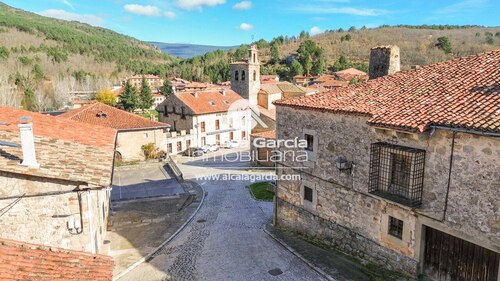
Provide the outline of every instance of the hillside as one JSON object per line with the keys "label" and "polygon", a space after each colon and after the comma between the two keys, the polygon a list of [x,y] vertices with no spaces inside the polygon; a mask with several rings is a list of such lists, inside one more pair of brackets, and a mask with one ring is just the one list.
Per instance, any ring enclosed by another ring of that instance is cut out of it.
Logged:
{"label": "hillside", "polygon": [[[364,28],[357,30],[352,27],[349,31],[339,30],[330,30],[315,36],[309,36],[306,32],[302,32],[300,36],[277,36],[270,42],[261,39],[255,42],[260,49],[260,59],[263,64],[262,74],[279,74],[281,78],[290,80],[296,72],[292,68],[291,60],[287,60],[292,54],[296,56],[300,45],[310,39],[320,50],[323,72],[351,67],[367,71],[370,48],[376,46],[394,44],[400,47],[401,62],[402,70],[408,69],[413,65],[424,65],[475,54],[500,48],[500,27],[456,26],[406,26],[392,27],[386,26],[377,28]],[[237,49],[224,52],[218,51],[208,53],[202,56],[191,58],[174,67],[173,72],[188,80],[217,82],[230,80],[229,67],[229,62],[246,57],[248,45],[243,45]],[[451,52],[447,53],[437,45],[439,37],[447,37],[451,45]],[[277,46],[276,59],[271,57],[271,46],[274,42]],[[341,57],[344,63],[338,62]]]}
{"label": "hillside", "polygon": [[219,50],[224,50],[222,51],[228,50],[233,48],[237,48],[237,46],[230,47],[226,46],[221,46],[199,45],[193,44],[173,43],[151,42],[147,42],[157,47],[164,52],[171,55],[179,57],[184,59],[202,55],[208,52]]}
{"label": "hillside", "polygon": [[[345,31],[329,31],[309,38],[323,48],[327,66],[333,64],[341,56],[347,56],[352,62],[368,63],[370,48],[376,46],[393,44],[400,46],[402,68],[407,69],[412,65],[424,65],[439,62],[453,58],[471,55],[500,48],[500,37],[492,35],[493,43],[488,43],[486,33],[494,34],[500,31],[500,27],[496,28],[476,27],[465,28],[435,29],[414,26],[416,27],[386,27],[355,30],[351,32]],[[283,58],[297,51],[302,40],[294,38],[279,46],[280,56]],[[447,37],[451,40],[452,53],[447,54],[436,46],[438,37]],[[262,48],[262,59],[267,62],[271,57],[269,45]],[[349,34],[350,40],[341,39]]]}
{"label": "hillside", "polygon": [[31,69],[36,63],[46,78],[52,78],[70,73],[77,72],[81,74],[101,75],[114,80],[124,74],[158,71],[158,65],[172,62],[174,58],[162,52],[157,48],[151,45],[106,29],[77,22],[71,22],[45,17],[32,13],[13,8],[0,2],[0,43],[3,62],[2,72],[12,74],[16,72],[24,72]]}

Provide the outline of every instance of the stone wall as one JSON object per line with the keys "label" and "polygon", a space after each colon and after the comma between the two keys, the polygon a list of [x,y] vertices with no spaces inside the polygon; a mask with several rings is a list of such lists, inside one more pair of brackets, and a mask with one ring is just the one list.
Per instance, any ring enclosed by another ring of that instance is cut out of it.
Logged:
{"label": "stone wall", "polygon": [[[0,237],[20,241],[82,251],[107,254],[103,244],[109,211],[109,191],[101,190],[82,191],[80,195],[81,205],[81,212],[77,191],[72,191],[79,187],[86,188],[86,186],[79,186],[75,183],[59,180],[53,180],[4,172],[0,172],[0,208],[6,212],[0,217]],[[83,221],[83,232],[79,234],[68,229],[68,225],[80,220],[80,214]],[[51,195],[47,193],[56,193]]]}
{"label": "stone wall", "polygon": [[369,65],[369,78],[372,79],[384,76],[393,74],[400,71],[400,54],[399,47],[394,45],[390,45],[388,46],[383,46],[375,47],[371,49]]}
{"label": "stone wall", "polygon": [[[415,265],[421,258],[421,232],[424,224],[498,252],[500,251],[500,211],[500,197],[498,190],[500,183],[500,139],[461,133],[455,134],[455,145],[446,220],[442,221],[447,188],[452,137],[452,132],[437,129],[434,133],[412,134],[389,130],[375,129],[367,124],[368,117],[337,114],[326,112],[297,109],[279,106],[277,114],[277,139],[302,139],[305,132],[313,134],[316,142],[317,150],[311,154],[311,161],[297,163],[288,158],[283,161],[282,166],[294,167],[302,165],[305,169],[277,169],[282,173],[301,173],[301,182],[279,181],[277,196],[282,200],[298,208],[307,210],[318,218],[341,226],[381,246],[374,249],[383,253],[385,257],[402,262],[400,269],[413,274]],[[370,153],[370,144],[381,141],[390,142],[404,146],[422,149],[426,151],[422,206],[414,208],[404,206],[368,193]],[[387,234],[388,215],[404,221],[404,232],[401,241]],[[287,226],[294,228],[294,221],[301,220],[306,224],[309,218],[303,216],[303,212],[282,211],[278,205],[278,219],[287,222]],[[317,196],[317,204],[312,208],[305,205],[300,194],[304,184],[311,186]],[[340,171],[335,167],[335,159],[339,156],[343,156],[354,165],[352,170]],[[329,231],[323,231],[325,242],[336,245],[338,239]],[[358,241],[354,240],[348,243],[353,250],[349,252],[362,257],[359,252],[366,251],[357,246]],[[297,223],[296,229],[303,232],[306,227],[300,227]],[[317,225],[311,222],[310,229],[315,230]],[[398,255],[404,255],[405,259],[398,259]]]}
{"label": "stone wall", "polygon": [[[163,122],[171,125],[171,131],[179,131],[184,130],[188,131],[194,127],[193,118],[194,114],[191,109],[185,106],[175,95],[171,95],[163,102],[156,108],[159,113],[158,117],[160,122]],[[181,114],[184,107],[184,116]],[[167,113],[164,111],[167,110]]]}
{"label": "stone wall", "polygon": [[119,131],[117,135],[117,139],[116,150],[121,154],[123,161],[129,161],[144,160],[145,158],[144,154],[140,146],[147,144],[152,143],[161,150],[167,151],[166,144],[166,132],[162,129],[150,130],[124,131]]}

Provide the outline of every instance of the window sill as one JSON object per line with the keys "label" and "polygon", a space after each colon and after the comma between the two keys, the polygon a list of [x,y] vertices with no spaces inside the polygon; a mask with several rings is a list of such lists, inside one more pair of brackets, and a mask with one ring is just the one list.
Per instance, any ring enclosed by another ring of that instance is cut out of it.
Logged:
{"label": "window sill", "polygon": [[397,195],[382,191],[378,190],[376,191],[368,192],[371,194],[384,199],[412,208],[417,208],[421,206],[421,202],[415,202],[407,198]]}

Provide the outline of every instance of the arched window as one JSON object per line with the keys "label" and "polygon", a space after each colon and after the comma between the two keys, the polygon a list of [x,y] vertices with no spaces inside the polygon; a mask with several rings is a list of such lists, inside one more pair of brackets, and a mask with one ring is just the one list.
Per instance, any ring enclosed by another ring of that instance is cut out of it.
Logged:
{"label": "arched window", "polygon": [[256,81],[256,74],[257,74],[255,69],[253,72],[253,81]]}
{"label": "arched window", "polygon": [[239,79],[239,72],[236,70],[234,74],[234,75],[235,78],[234,78],[237,82]]}
{"label": "arched window", "polygon": [[253,61],[255,64],[256,60],[256,55],[254,52],[253,57]]}
{"label": "arched window", "polygon": [[245,71],[243,70],[241,74],[241,80],[244,81],[245,79]]}

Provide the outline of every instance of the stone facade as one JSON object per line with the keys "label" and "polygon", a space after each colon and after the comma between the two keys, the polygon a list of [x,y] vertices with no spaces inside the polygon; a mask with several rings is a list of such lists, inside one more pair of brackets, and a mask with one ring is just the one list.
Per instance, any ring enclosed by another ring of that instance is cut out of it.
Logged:
{"label": "stone facade", "polygon": [[[4,172],[0,172],[0,186],[7,187],[0,189],[0,209],[8,210],[0,219],[0,237],[10,239],[32,243],[46,245],[87,252],[107,254],[107,250],[103,245],[109,211],[109,191],[104,189],[92,189],[84,191],[75,191],[87,187],[75,182],[30,176]],[[81,225],[81,231],[70,230],[70,226]]]}
{"label": "stone facade", "polygon": [[383,46],[375,47],[371,49],[369,65],[369,78],[372,79],[384,76],[393,74],[400,71],[400,54],[399,47],[394,45],[390,45],[388,46]]}
{"label": "stone facade", "polygon": [[[309,161],[299,163],[288,158],[279,164],[284,169],[277,169],[279,174],[301,174],[302,181],[279,181],[277,191],[277,221],[280,225],[322,240],[346,252],[375,263],[385,265],[392,269],[415,275],[421,270],[423,255],[423,228],[428,226],[500,253],[500,196],[498,192],[500,185],[499,157],[500,153],[500,139],[457,132],[455,136],[449,195],[446,203],[446,197],[453,135],[451,131],[438,129],[433,132],[411,133],[375,128],[367,124],[368,117],[277,106],[277,139],[303,139],[305,132],[314,136],[314,151],[309,153]],[[368,192],[370,156],[370,145],[376,142],[388,142],[407,147],[422,149],[426,151],[422,204],[415,209],[377,196]],[[401,240],[388,234],[388,216],[404,221]],[[335,161],[338,156],[343,156],[354,165],[352,169],[342,171],[336,168]],[[304,186],[313,189],[313,204],[305,204],[303,198]],[[285,168],[303,166],[303,169]]]}
{"label": "stone facade", "polygon": [[159,149],[165,151],[167,150],[167,141],[166,130],[162,129],[146,129],[142,130],[120,130],[117,135],[116,151],[120,153],[123,161],[129,161],[144,160],[145,157],[141,147],[146,144],[152,143]]}
{"label": "stone facade", "polygon": [[258,56],[258,48],[253,44],[249,50],[249,57],[247,62],[236,62],[230,64],[231,80],[231,89],[240,95],[245,99],[249,100],[250,104],[257,105],[257,96],[260,89],[261,82],[260,77],[260,64]]}

